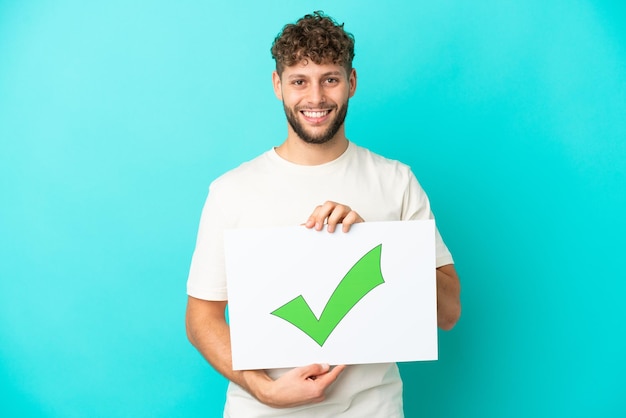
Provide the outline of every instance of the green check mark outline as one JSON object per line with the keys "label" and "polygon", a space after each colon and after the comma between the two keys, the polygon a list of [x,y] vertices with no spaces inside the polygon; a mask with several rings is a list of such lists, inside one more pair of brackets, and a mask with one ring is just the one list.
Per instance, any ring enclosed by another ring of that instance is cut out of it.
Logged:
{"label": "green check mark outline", "polygon": [[366,295],[375,288],[385,282],[382,274],[380,265],[382,244],[379,244],[359,259],[346,274],[335,289],[326,304],[318,320],[302,295],[298,296],[270,313],[294,325],[311,338],[321,347],[322,347],[330,335],[352,308]]}

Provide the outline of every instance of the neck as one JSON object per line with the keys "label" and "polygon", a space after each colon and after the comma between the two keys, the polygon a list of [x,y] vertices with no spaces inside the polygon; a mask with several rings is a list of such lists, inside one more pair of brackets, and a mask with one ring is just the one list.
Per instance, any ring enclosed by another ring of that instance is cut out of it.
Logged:
{"label": "neck", "polygon": [[346,151],[349,142],[345,135],[342,127],[332,139],[322,144],[311,144],[304,141],[294,132],[290,128],[287,139],[276,149],[277,154],[284,159],[290,162],[301,165],[320,165],[334,160],[340,156]]}

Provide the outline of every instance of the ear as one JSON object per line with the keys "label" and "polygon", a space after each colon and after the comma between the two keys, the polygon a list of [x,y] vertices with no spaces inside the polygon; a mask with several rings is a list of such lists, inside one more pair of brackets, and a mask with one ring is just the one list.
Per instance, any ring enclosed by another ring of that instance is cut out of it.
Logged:
{"label": "ear", "polygon": [[272,74],[272,80],[275,96],[281,101],[283,100],[282,95],[282,85],[280,77],[276,70]]}
{"label": "ear", "polygon": [[357,75],[356,70],[352,67],[349,77],[349,95],[350,99],[355,93],[357,85]]}

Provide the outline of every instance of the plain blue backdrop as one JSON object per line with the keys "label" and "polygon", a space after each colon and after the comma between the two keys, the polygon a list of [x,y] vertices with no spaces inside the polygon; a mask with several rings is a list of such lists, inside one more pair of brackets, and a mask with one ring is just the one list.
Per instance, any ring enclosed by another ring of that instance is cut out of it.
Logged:
{"label": "plain blue backdrop", "polygon": [[185,284],[200,212],[210,182],[219,174],[282,142],[287,133],[282,108],[272,91],[270,44],[283,25],[319,8],[334,17],[356,36],[357,93],[351,101],[346,127],[350,140],[410,165],[428,193],[442,233],[454,255],[462,282],[463,316],[454,331],[440,333],[440,361],[404,364],[406,417],[622,417],[626,415],[624,313],[625,275],[623,271],[626,201],[626,11],[623,2],[582,0],[468,1],[309,2],[248,0],[216,3],[197,1],[20,1],[0,0],[0,414],[4,417],[220,417],[226,383],[187,342],[184,328]]}

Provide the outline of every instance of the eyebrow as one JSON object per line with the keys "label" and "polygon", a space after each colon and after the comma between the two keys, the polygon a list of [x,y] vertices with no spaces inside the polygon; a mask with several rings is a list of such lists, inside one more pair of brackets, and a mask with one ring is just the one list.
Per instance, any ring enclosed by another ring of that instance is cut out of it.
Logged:
{"label": "eyebrow", "polygon": [[[341,71],[330,71],[322,74],[321,77],[334,76],[342,76],[342,75]],[[309,75],[301,74],[292,74],[288,76],[288,79],[299,78],[307,78],[311,77]]]}

